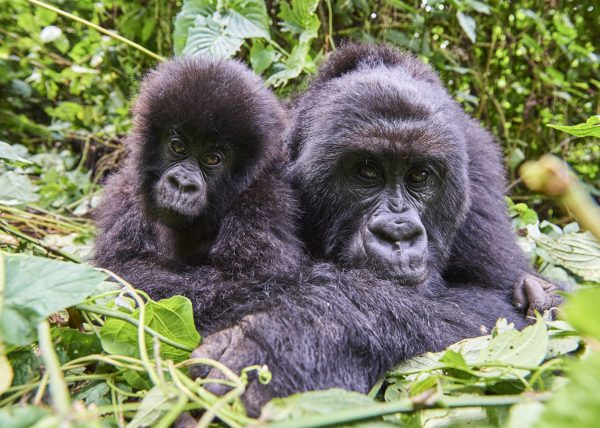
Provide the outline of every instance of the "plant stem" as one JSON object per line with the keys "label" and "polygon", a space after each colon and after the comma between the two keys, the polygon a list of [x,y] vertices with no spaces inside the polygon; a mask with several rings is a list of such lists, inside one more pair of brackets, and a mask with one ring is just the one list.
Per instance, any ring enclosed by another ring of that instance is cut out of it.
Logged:
{"label": "plant stem", "polygon": [[45,251],[52,253],[65,259],[77,263],[82,262],[76,257],[72,255],[52,247],[45,245],[40,241],[26,234],[25,234],[3,222],[0,222],[0,228],[6,232],[31,243],[39,249]]}
{"label": "plant stem", "polygon": [[45,368],[49,375],[50,388],[52,395],[52,404],[61,417],[62,421],[68,421],[70,417],[70,398],[68,390],[62,374],[59,361],[54,349],[51,337],[49,322],[46,320],[37,325],[39,346]]}
{"label": "plant stem", "polygon": [[52,11],[69,19],[73,20],[98,31],[114,39],[126,44],[159,61],[165,61],[165,58],[122,36],[113,31],[108,30],[102,27],[84,19],[74,15],[48,4],[38,0],[26,0],[30,3]]}
{"label": "plant stem", "polygon": [[551,394],[544,393],[540,394],[529,394],[525,396],[515,395],[481,396],[459,397],[444,397],[430,405],[425,406],[410,399],[406,399],[359,408],[355,408],[324,415],[313,415],[295,420],[288,420],[266,424],[270,428],[313,428],[352,423],[362,420],[374,418],[395,413],[410,413],[422,409],[477,407],[507,406],[530,401],[544,401],[550,398]]}

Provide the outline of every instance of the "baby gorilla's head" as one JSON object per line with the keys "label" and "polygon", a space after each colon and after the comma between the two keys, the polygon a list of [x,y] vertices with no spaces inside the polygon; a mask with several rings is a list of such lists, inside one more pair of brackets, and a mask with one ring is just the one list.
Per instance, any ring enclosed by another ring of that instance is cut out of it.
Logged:
{"label": "baby gorilla's head", "polygon": [[285,126],[285,114],[274,95],[264,87],[262,81],[243,65],[231,60],[189,58],[180,60],[171,60],[159,66],[144,78],[134,109],[134,131],[127,143],[140,179],[139,187],[147,213],[167,225],[172,227],[187,226],[200,220],[203,224],[213,224],[221,218],[238,195],[246,189],[263,169],[282,153],[281,136]]}

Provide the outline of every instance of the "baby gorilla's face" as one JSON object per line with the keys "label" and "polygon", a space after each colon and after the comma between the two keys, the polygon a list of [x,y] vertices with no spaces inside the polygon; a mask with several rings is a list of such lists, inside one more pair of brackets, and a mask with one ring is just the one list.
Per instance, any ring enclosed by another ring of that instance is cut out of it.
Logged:
{"label": "baby gorilla's face", "polygon": [[197,141],[193,138],[187,136],[183,131],[172,128],[161,140],[161,173],[153,188],[154,201],[162,219],[167,223],[174,224],[189,222],[199,218],[205,213],[211,202],[211,196],[217,193],[218,186],[228,174],[228,147],[221,144],[204,141]]}

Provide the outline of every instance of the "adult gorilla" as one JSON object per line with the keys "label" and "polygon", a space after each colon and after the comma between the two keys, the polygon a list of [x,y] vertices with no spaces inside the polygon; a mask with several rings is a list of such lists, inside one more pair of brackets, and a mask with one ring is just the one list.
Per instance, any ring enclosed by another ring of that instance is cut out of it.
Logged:
{"label": "adult gorilla", "polygon": [[[500,190],[502,183],[498,155],[488,135],[461,111],[428,67],[409,55],[388,48],[350,45],[332,55],[306,93],[297,101],[290,136],[291,156],[290,174],[304,204],[303,235],[314,258],[331,263],[316,265],[298,285],[260,305],[237,309],[249,314],[235,326],[208,337],[194,356],[215,358],[235,369],[260,362],[269,365],[274,378],[266,388],[252,382],[244,398],[252,411],[269,398],[294,392],[338,386],[365,392],[394,364],[425,351],[436,351],[459,339],[480,334],[502,315],[522,326],[525,318],[516,313],[511,303],[510,290],[530,270],[512,239]],[[474,270],[452,276],[452,289],[442,277],[453,262],[461,269],[469,263]],[[506,263],[498,273],[499,282],[491,281],[498,266],[492,255]],[[495,247],[487,250],[471,232],[476,229],[484,242]],[[491,188],[481,188],[486,179]],[[196,374],[207,375],[200,367]],[[208,376],[219,376],[214,369]],[[481,257],[474,252],[486,250]],[[474,145],[482,145],[478,154]]]}

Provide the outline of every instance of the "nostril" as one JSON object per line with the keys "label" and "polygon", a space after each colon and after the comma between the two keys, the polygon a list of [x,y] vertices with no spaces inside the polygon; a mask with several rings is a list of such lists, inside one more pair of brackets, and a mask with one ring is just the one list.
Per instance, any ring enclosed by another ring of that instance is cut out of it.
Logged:
{"label": "nostril", "polygon": [[180,187],[180,184],[178,180],[175,176],[176,175],[170,175],[168,176],[167,177],[167,182],[173,187],[177,189],[181,188]]}
{"label": "nostril", "polygon": [[191,183],[189,184],[182,185],[180,190],[185,193],[195,193],[199,189],[197,185]]}

